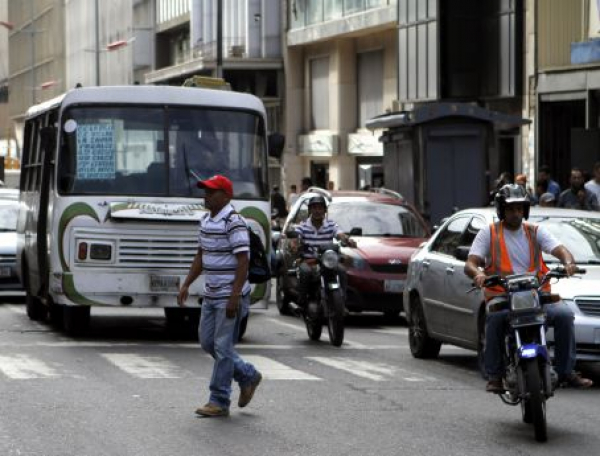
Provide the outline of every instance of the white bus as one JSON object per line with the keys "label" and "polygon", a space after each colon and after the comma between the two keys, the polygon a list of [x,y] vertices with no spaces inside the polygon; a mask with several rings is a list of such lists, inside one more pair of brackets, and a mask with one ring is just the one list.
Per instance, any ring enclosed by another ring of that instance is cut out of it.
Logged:
{"label": "white bus", "polygon": [[[270,210],[268,180],[268,152],[265,109],[261,101],[252,95],[208,89],[160,86],[78,88],[50,101],[31,107],[26,118],[20,183],[21,203],[18,224],[17,266],[26,292],[27,315],[34,320],[50,317],[68,332],[81,332],[89,323],[91,306],[164,308],[167,324],[176,327],[184,321],[197,321],[202,299],[203,277],[192,285],[187,310],[177,307],[176,297],[197,249],[197,222],[206,211],[203,205],[203,190],[197,188],[196,183],[217,173],[227,176],[234,184],[234,206],[249,222],[270,251]],[[254,286],[251,300],[258,306],[266,306],[270,291],[267,283]]]}

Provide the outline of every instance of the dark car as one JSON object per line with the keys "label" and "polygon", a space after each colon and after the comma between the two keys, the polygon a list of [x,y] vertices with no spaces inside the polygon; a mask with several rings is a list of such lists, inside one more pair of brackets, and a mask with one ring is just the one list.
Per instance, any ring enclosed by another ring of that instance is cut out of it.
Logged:
{"label": "dark car", "polygon": [[328,218],[336,222],[342,231],[351,235],[357,243],[357,248],[341,248],[342,256],[348,279],[348,292],[346,306],[349,311],[375,311],[382,312],[389,316],[398,316],[402,310],[402,294],[406,278],[408,263],[412,254],[429,235],[428,227],[418,212],[398,194],[393,192],[341,191],[328,192],[320,189],[312,189],[302,194],[291,209],[283,227],[277,246],[276,276],[277,280],[277,305],[281,314],[291,313],[290,303],[294,301],[297,280],[295,270],[295,263],[297,256],[290,248],[291,243],[285,234],[308,217],[308,199],[318,194],[326,196],[328,203]]}

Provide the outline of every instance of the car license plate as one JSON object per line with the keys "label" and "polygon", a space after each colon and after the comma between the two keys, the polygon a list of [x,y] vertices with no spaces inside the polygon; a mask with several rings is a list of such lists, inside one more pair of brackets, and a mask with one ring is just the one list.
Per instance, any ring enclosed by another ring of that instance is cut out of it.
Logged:
{"label": "car license plate", "polygon": [[10,277],[12,272],[10,267],[1,267],[0,270],[0,277]]}
{"label": "car license plate", "polygon": [[151,275],[150,275],[150,290],[156,292],[175,292],[179,291],[180,280],[180,276]]}
{"label": "car license plate", "polygon": [[385,292],[399,293],[403,292],[404,286],[404,281],[402,280],[385,280],[384,283],[384,288]]}

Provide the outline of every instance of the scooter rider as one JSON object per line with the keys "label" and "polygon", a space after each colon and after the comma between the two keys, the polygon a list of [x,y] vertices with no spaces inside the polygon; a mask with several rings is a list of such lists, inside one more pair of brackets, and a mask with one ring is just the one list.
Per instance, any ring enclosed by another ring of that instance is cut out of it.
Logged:
{"label": "scooter rider", "polygon": [[[356,242],[340,230],[338,225],[333,221],[326,218],[327,208],[326,199],[322,196],[314,196],[309,199],[308,204],[309,217],[303,222],[297,226],[295,230],[304,247],[300,264],[299,269],[298,291],[299,299],[298,305],[304,309],[306,306],[308,294],[311,281],[317,277],[318,251],[319,246],[331,243],[335,237],[350,247],[356,247]],[[346,275],[342,268],[338,266],[338,271],[344,295],[346,290]]]}
{"label": "scooter rider", "polygon": [[[549,232],[542,226],[526,222],[529,215],[530,201],[524,188],[514,184],[507,184],[500,188],[495,197],[494,201],[499,221],[480,230],[473,242],[464,270],[467,275],[472,278],[476,287],[482,287],[488,276],[497,274],[504,277],[513,274],[534,273],[540,278],[548,269],[542,258],[542,251],[553,255],[562,262],[568,275],[572,276],[577,269],[572,254]],[[554,326],[555,334],[555,364],[560,383],[575,387],[589,387],[593,384],[591,380],[582,377],[573,371],[576,359],[576,347],[574,331],[574,315],[567,305],[559,301],[545,306],[548,323]],[[488,379],[486,391],[501,394],[504,390],[502,383],[503,365],[503,346],[508,310],[494,310],[495,305],[505,299],[503,290],[496,287],[489,287],[484,290],[487,304],[484,363]],[[550,285],[546,284],[541,293],[550,295]]]}

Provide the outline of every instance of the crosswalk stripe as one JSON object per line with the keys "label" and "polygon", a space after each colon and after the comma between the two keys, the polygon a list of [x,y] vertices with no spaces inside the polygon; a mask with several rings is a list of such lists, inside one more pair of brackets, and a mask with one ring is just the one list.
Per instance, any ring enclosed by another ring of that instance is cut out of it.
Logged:
{"label": "crosswalk stripe", "polygon": [[284,364],[264,356],[252,355],[244,356],[243,359],[252,364],[261,372],[266,379],[273,380],[321,380],[320,378],[302,371],[294,369]]}
{"label": "crosswalk stripe", "polygon": [[149,379],[154,378],[181,378],[182,375],[179,368],[164,358],[159,356],[141,356],[136,354],[126,353],[102,353],[101,355],[110,362],[127,373],[136,377]]}
{"label": "crosswalk stripe", "polygon": [[432,377],[426,376],[411,372],[405,370],[397,367],[381,363],[376,363],[360,360],[337,357],[307,357],[307,359],[315,361],[330,367],[344,371],[360,377],[375,381],[386,381],[393,377],[396,373],[400,372],[404,380],[412,382],[425,381],[431,381],[436,380]]}
{"label": "crosswalk stripe", "polygon": [[4,355],[0,356],[0,371],[9,378],[14,379],[54,378],[60,375],[51,367],[41,361],[24,354],[15,354],[17,355],[6,356]]}
{"label": "crosswalk stripe", "polygon": [[378,364],[352,359],[343,358],[311,357],[306,358],[334,368],[348,372],[354,375],[376,381],[382,381],[394,374],[394,367],[382,364]]}

